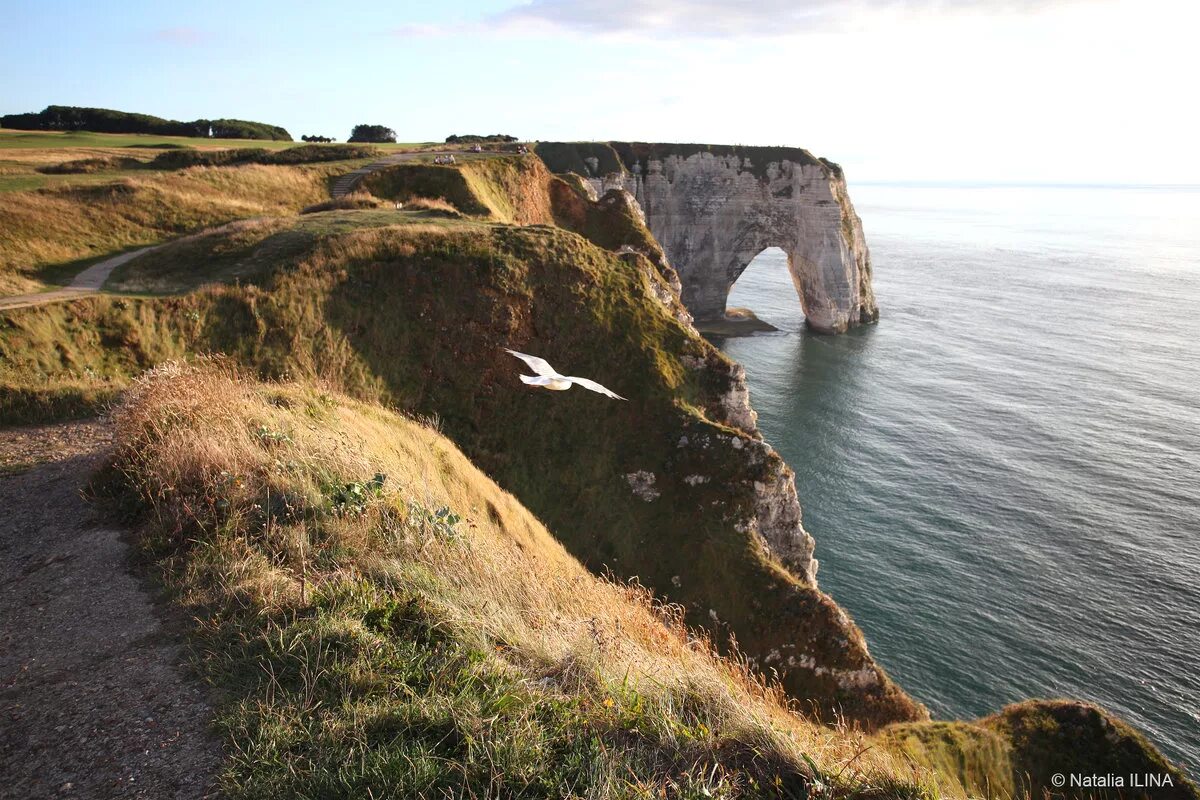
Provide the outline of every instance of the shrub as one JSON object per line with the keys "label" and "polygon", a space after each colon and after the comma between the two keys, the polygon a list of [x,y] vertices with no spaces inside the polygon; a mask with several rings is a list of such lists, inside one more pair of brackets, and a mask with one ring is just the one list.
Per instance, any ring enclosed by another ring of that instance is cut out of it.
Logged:
{"label": "shrub", "polygon": [[[607,142],[539,142],[534,149],[537,156],[541,158],[552,173],[574,173],[587,177],[623,172],[624,168],[615,150]],[[594,159],[595,167],[589,162]]]}

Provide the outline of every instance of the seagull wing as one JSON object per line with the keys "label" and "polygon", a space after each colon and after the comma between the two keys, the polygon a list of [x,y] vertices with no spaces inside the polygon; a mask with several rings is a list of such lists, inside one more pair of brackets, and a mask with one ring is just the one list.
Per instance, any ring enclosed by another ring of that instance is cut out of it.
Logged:
{"label": "seagull wing", "polygon": [[565,379],[572,383],[615,399],[622,400],[627,399],[617,394],[595,381],[584,378],[569,376]]}
{"label": "seagull wing", "polygon": [[548,376],[535,377],[524,375],[518,375],[522,382],[528,385],[543,386],[547,386],[551,384],[555,381],[555,378]]}
{"label": "seagull wing", "polygon": [[558,373],[550,366],[548,362],[541,358],[506,349],[506,352],[524,361],[531,370],[538,376],[556,376]]}

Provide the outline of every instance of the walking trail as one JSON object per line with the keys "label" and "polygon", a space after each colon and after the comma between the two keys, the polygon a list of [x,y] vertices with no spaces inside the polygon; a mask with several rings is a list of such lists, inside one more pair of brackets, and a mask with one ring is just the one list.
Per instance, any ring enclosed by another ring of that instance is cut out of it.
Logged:
{"label": "walking trail", "polygon": [[110,445],[110,429],[99,421],[0,430],[0,798],[171,798],[185,800],[214,797],[214,780],[221,763],[221,750],[209,731],[212,714],[200,685],[185,678],[180,669],[181,646],[139,579],[129,572],[129,548],[120,529],[95,522],[79,491]]}
{"label": "walking trail", "polygon": [[[68,286],[59,289],[38,293],[0,297],[0,311],[69,300],[99,292],[105,282],[116,268],[138,256],[162,246],[156,245],[123,253],[92,265],[76,276]],[[453,155],[460,157],[469,155],[461,151],[418,151],[393,154],[337,178],[331,186],[331,194],[334,199],[341,198],[355,190],[367,174],[410,160],[432,156]],[[469,154],[475,157],[483,157],[512,154],[486,152],[481,154]]]}
{"label": "walking trail", "polygon": [[75,277],[67,287],[40,293],[0,297],[0,310],[4,310],[39,305],[46,303],[74,299],[81,296],[97,293],[114,270],[121,265],[144,253],[156,249],[157,245],[123,253],[99,262],[89,267]]}

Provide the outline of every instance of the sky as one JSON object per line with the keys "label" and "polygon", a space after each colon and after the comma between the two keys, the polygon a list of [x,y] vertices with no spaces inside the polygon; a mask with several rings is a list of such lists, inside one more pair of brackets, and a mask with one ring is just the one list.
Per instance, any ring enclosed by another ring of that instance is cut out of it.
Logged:
{"label": "sky", "polygon": [[284,125],[293,135],[322,134],[344,140],[355,123],[386,124],[404,141],[440,140],[452,133],[509,133],[527,139],[676,141],[799,146],[843,164],[850,180],[1200,184],[1197,32],[1200,28],[1200,3],[1187,0],[498,0],[449,3],[217,0],[206,2],[0,1],[0,113],[35,111],[51,104],[108,107],[179,119],[234,117]]}

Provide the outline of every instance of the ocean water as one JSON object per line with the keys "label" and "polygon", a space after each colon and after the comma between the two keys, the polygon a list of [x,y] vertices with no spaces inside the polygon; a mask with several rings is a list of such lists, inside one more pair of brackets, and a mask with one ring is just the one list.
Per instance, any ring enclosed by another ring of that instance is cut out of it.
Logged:
{"label": "ocean water", "polygon": [[750,308],[782,331],[717,342],[745,367],[763,433],[794,469],[807,527],[816,539],[820,584],[854,615],[878,661],[938,718],[974,718],[1026,697],[1068,697],[1098,702],[1130,722],[1195,775],[1200,770],[1200,253],[1200,189],[862,185],[851,188],[872,251],[880,324],[835,337],[808,334],[780,250],[761,254],[734,287],[729,304]]}

